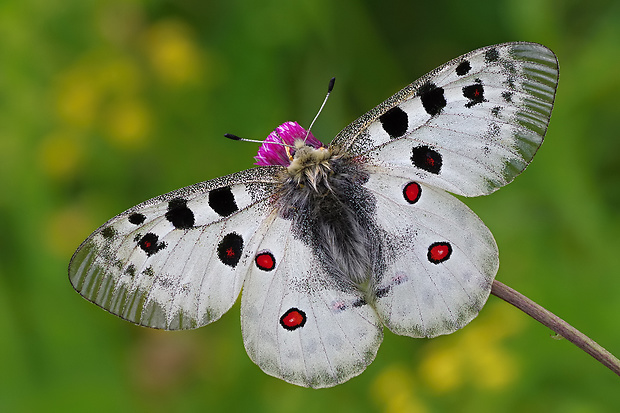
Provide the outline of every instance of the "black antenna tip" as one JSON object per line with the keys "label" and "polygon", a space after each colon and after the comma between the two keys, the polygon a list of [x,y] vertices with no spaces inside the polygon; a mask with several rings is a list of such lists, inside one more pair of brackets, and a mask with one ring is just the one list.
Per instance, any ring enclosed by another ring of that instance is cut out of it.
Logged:
{"label": "black antenna tip", "polygon": [[335,77],[332,77],[329,82],[328,89],[328,93],[331,93],[332,89],[333,90],[335,82]]}
{"label": "black antenna tip", "polygon": [[241,138],[236,135],[228,133],[227,133],[223,135],[225,136],[225,137],[232,140],[236,140],[238,141],[243,139]]}

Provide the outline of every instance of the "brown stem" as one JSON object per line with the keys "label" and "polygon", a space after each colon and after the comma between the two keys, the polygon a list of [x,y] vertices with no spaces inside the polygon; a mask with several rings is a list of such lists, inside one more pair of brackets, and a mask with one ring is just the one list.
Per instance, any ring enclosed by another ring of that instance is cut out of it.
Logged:
{"label": "brown stem", "polygon": [[580,348],[589,354],[616,374],[620,376],[620,361],[613,355],[593,340],[563,320],[517,291],[496,280],[492,284],[491,293],[496,296],[513,305],[544,325],[548,327]]}

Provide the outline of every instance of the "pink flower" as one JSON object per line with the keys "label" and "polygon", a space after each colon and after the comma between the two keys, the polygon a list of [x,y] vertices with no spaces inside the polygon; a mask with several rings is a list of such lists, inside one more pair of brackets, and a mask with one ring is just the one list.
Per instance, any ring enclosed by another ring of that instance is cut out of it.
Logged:
{"label": "pink flower", "polygon": [[[254,165],[280,165],[288,167],[291,162],[285,146],[281,145],[282,142],[287,145],[294,146],[295,140],[299,139],[304,140],[308,134],[305,144],[318,149],[324,145],[314,137],[312,133],[309,133],[296,122],[289,121],[284,123],[276,128],[265,140],[259,149],[257,156],[253,157],[258,161]],[[294,154],[294,148],[288,148],[290,153]]]}

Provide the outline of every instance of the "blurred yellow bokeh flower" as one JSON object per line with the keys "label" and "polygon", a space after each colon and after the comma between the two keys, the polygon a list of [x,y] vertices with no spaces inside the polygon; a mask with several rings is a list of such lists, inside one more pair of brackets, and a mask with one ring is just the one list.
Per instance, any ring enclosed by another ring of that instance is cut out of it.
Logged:
{"label": "blurred yellow bokeh flower", "polygon": [[422,401],[416,395],[415,390],[416,386],[415,379],[410,371],[403,367],[392,365],[381,372],[372,384],[372,392],[377,405],[382,406],[385,413],[426,413],[428,410]]}
{"label": "blurred yellow bokeh flower", "polygon": [[460,331],[439,341],[430,341],[419,367],[420,378],[433,390],[438,393],[445,393],[467,385],[486,390],[493,390],[505,388],[515,380],[519,373],[517,360],[502,345],[501,341],[505,338],[516,334],[521,331],[522,325],[521,319],[516,311],[503,303],[487,304],[484,316],[480,317]]}
{"label": "blurred yellow bokeh flower", "polygon": [[149,111],[143,103],[138,100],[126,99],[110,106],[106,114],[105,127],[107,134],[112,142],[124,147],[137,147],[145,142],[151,128],[151,117]]}
{"label": "blurred yellow bokeh flower", "polygon": [[102,96],[98,83],[93,81],[92,74],[89,70],[81,66],[77,66],[69,69],[61,75],[57,82],[56,105],[56,110],[61,121],[73,126],[82,127],[88,127],[93,124],[99,107],[101,103]]}
{"label": "blurred yellow bokeh flower", "polygon": [[[131,59],[120,54],[99,53],[93,52],[77,61],[58,77],[56,88],[56,110],[58,114],[59,122],[57,129],[62,131],[71,130],[76,135],[86,136],[90,133],[102,131],[112,144],[126,149],[139,147],[146,142],[152,127],[152,115],[143,96],[144,84],[139,65]],[[61,162],[62,153],[56,153],[59,157],[57,162]]]}
{"label": "blurred yellow bokeh flower", "polygon": [[42,168],[45,174],[53,178],[58,179],[66,178],[74,174],[83,157],[83,148],[75,134],[67,131],[57,131],[44,138],[38,148],[38,156],[39,164]]}
{"label": "blurred yellow bokeh flower", "polygon": [[156,23],[147,29],[144,36],[144,45],[147,56],[155,72],[162,81],[173,86],[179,86],[194,83],[200,80],[202,76],[203,64],[202,53],[195,41],[189,27],[180,21],[170,19]]}

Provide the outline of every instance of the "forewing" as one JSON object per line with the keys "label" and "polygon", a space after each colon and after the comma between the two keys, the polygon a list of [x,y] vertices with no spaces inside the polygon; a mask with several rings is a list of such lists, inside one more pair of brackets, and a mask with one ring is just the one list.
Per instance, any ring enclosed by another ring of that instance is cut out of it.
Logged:
{"label": "forewing", "polygon": [[462,327],[474,318],[487,300],[499,264],[497,246],[491,233],[483,223],[467,206],[450,194],[421,183],[380,173],[373,173],[365,185],[373,194],[376,199],[376,221],[382,232],[385,266],[375,274],[374,284],[375,308],[386,326],[394,333],[415,337],[431,337],[452,332]]}
{"label": "forewing", "polygon": [[558,62],[552,51],[539,44],[518,42],[485,47],[466,54],[447,63],[419,79],[355,121],[336,136],[332,145],[339,146],[349,154],[362,157],[366,162],[391,169],[393,174],[404,177],[416,177],[419,181],[460,195],[473,196],[487,194],[512,181],[529,163],[543,140],[552,110],[558,79]]}
{"label": "forewing", "polygon": [[74,288],[87,299],[116,315],[140,325],[165,329],[179,329],[196,328],[216,320],[232,306],[238,296],[256,248],[255,231],[262,221],[272,210],[270,199],[276,187],[276,176],[281,170],[280,166],[251,169],[177,190],[149,200],[126,211],[108,221],[87,238],[74,254],[69,266],[69,277]]}
{"label": "forewing", "polygon": [[[290,221],[274,216],[264,222],[264,227],[257,232],[264,235],[257,252],[257,258],[244,284],[241,305],[242,329],[245,347],[250,358],[266,373],[298,385],[317,388],[333,386],[359,374],[372,362],[382,339],[382,326],[374,310],[368,304],[359,290],[345,286],[331,278],[311,249],[294,237]],[[267,260],[263,254],[270,254]],[[264,265],[273,263],[273,267]]]}

